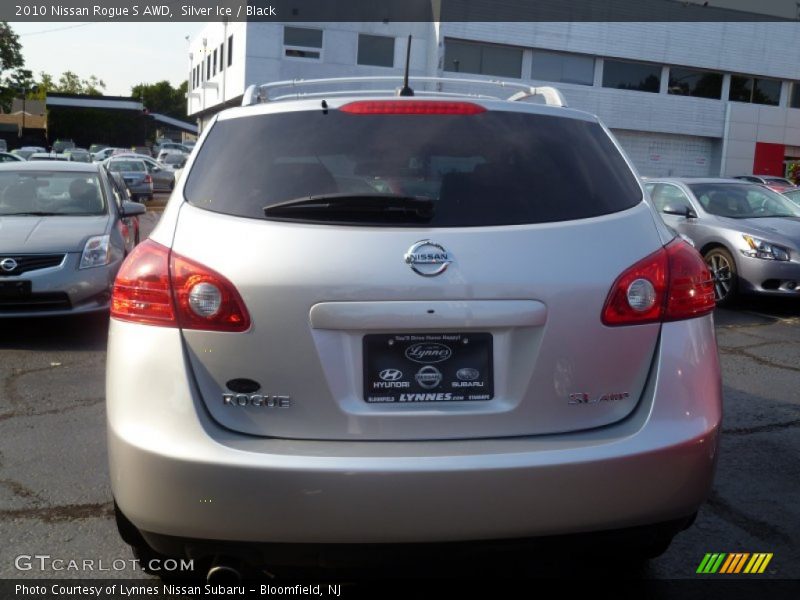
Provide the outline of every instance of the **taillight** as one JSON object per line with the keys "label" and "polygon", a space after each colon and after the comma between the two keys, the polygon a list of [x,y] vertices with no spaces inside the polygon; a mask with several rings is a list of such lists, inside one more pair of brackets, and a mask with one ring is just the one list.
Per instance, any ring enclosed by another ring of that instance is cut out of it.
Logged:
{"label": "taillight", "polygon": [[134,248],[122,265],[118,273],[113,287],[111,316],[122,320],[173,327],[177,326],[169,277],[169,249],[151,240],[147,240]]}
{"label": "taillight", "polygon": [[152,178],[150,174],[146,175],[144,179],[144,183],[149,184],[153,183],[152,182]]}
{"label": "taillight", "polygon": [[611,326],[628,325],[678,320],[696,317],[710,313],[715,307],[713,282],[709,271],[702,258],[697,251],[682,240],[676,239],[654,253],[646,257],[629,268],[619,276],[611,288],[602,313],[602,323]]}
{"label": "taillight", "polygon": [[247,330],[250,325],[250,318],[243,301],[232,283],[223,276],[208,268],[173,252],[170,261],[170,269],[180,328],[238,332]]}
{"label": "taillight", "polygon": [[387,115],[391,114],[412,115],[473,115],[486,112],[485,107],[469,102],[414,100],[381,100],[379,101],[356,101],[342,106],[339,110],[346,113],[355,114],[376,114]]}
{"label": "taillight", "polygon": [[112,297],[111,317],[123,320],[161,326],[220,331],[239,332],[247,330],[250,325],[250,318],[243,301],[232,283],[220,274],[200,264],[190,260],[151,240],[146,240],[135,248],[121,266],[115,282]]}

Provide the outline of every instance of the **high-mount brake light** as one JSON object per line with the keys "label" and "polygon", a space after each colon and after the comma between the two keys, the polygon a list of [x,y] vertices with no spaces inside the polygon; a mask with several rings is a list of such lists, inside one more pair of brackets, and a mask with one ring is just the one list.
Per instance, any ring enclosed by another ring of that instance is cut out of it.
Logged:
{"label": "high-mount brake light", "polygon": [[122,265],[115,281],[112,297],[111,316],[121,320],[171,327],[231,332],[245,332],[250,326],[249,314],[240,295],[231,282],[218,273],[200,264],[182,256],[151,240],[146,240],[135,248]]}
{"label": "high-mount brake light", "polygon": [[605,325],[617,326],[681,320],[697,317],[710,313],[715,308],[713,281],[708,269],[698,252],[681,239],[677,239],[636,263],[621,274],[611,288],[602,313],[602,321]]}
{"label": "high-mount brake light", "polygon": [[348,114],[375,115],[474,115],[486,112],[485,107],[469,102],[414,100],[379,100],[377,101],[355,101],[342,106],[339,110]]}

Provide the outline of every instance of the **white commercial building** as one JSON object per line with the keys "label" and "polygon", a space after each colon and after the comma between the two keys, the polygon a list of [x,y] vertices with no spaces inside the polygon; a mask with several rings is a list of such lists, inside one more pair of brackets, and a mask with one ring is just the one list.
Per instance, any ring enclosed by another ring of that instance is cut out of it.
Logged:
{"label": "white commercial building", "polygon": [[503,79],[533,85],[554,85],[561,90],[570,106],[596,114],[611,128],[643,175],[708,176],[760,173],[782,175],[787,162],[800,159],[800,22],[752,22],[546,23],[542,22],[310,23],[211,23],[190,45],[188,111],[202,125],[220,109],[239,104],[247,85],[289,79],[403,74],[407,35],[413,35],[410,63],[411,75]]}

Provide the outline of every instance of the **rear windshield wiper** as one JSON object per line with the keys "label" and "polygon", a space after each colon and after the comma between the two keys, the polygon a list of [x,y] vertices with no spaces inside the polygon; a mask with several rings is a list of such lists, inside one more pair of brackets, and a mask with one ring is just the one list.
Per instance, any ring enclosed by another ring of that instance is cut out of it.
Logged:
{"label": "rear windshield wiper", "polygon": [[430,198],[376,193],[336,193],[332,194],[315,195],[295,199],[264,207],[264,216],[272,218],[300,219],[305,216],[313,220],[348,222],[429,222],[434,215],[434,202]]}

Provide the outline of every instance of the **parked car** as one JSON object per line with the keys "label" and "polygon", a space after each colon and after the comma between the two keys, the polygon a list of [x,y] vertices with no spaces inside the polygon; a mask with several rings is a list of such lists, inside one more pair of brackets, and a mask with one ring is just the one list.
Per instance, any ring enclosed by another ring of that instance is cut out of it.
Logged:
{"label": "parked car", "polygon": [[[109,182],[111,185],[112,196],[119,212],[122,215],[126,214],[125,205],[134,202],[130,194],[128,188],[121,173],[106,171],[109,176]],[[123,217],[119,222],[118,226],[125,242],[126,256],[140,241],[140,229],[139,217],[138,216]]]}
{"label": "parked car", "polygon": [[796,187],[791,181],[785,178],[765,175],[746,175],[744,176],[736,176],[735,179],[739,179],[755,183],[759,183],[766,186],[774,191],[781,193],[786,190],[793,189]]}
{"label": "parked car", "polygon": [[91,154],[95,155],[93,154],[110,147],[106,144],[103,144],[95,143],[90,145],[88,150]]}
{"label": "parked car", "polygon": [[341,94],[342,84],[327,81],[333,92],[259,104],[269,94],[248,90],[242,107],[222,112],[204,132],[154,232],[129,255],[115,282],[107,361],[107,413],[110,472],[120,534],[140,557],[187,556],[234,577],[247,567],[272,568],[306,559],[331,564],[366,556],[448,552],[442,542],[483,542],[520,549],[528,538],[565,534],[619,535],[644,556],[658,554],[691,521],[711,489],[721,423],[721,384],[713,320],[713,283],[700,254],[669,231],[647,201],[636,174],[596,116],[566,108],[558,90],[504,83],[520,96],[542,95],[549,105],[472,96],[395,96],[394,87],[368,96]]}
{"label": "parked car", "polygon": [[0,152],[0,163],[7,162],[14,162],[25,161],[25,159],[15,154],[6,152]]}
{"label": "parked car", "polygon": [[88,150],[79,148],[74,148],[66,151],[64,154],[69,161],[78,162],[84,162],[89,163],[93,162],[92,157]]}
{"label": "parked car", "polygon": [[36,153],[45,153],[47,152],[45,148],[36,146],[24,146],[20,148],[12,150],[11,153],[25,160],[28,160],[30,156]]}
{"label": "parked car", "polygon": [[174,188],[175,180],[175,175],[173,170],[166,165],[159,163],[151,157],[139,154],[131,153],[124,153],[115,156],[114,158],[133,158],[144,162],[153,181],[153,188],[154,192],[170,192]]}
{"label": "parked car", "polygon": [[135,201],[149,200],[153,200],[153,178],[149,173],[144,161],[130,158],[119,158],[113,157],[104,163],[107,169],[111,172],[119,172],[122,176],[132,197]]}
{"label": "parked car", "polygon": [[72,149],[76,147],[75,143],[69,139],[65,140],[57,139],[53,144],[51,148],[51,152],[56,154],[60,154]]}
{"label": "parked car", "polygon": [[0,254],[0,318],[7,317],[81,314],[108,310],[113,280],[126,252],[125,241],[120,231],[119,222],[142,213],[144,207],[129,202],[118,205],[108,200],[113,196],[107,177],[97,166],[83,163],[50,161],[37,163],[25,162],[3,163],[0,167]]}
{"label": "parked car", "polygon": [[150,147],[145,145],[135,145],[137,146],[132,146],[128,152],[132,152],[138,154],[142,154],[150,157],[154,156]]}
{"label": "parked car", "polygon": [[30,155],[27,160],[30,161],[68,161],[68,157],[64,153],[46,152],[37,152]]}
{"label": "parked car", "polygon": [[3,139],[0,139],[0,152],[8,152],[7,142]]}
{"label": "parked car", "polygon": [[188,147],[183,144],[172,142],[165,142],[161,144],[160,143],[158,152],[160,153],[164,151],[176,151],[180,152],[184,154],[188,154],[192,151]]}
{"label": "parked car", "polygon": [[188,157],[189,156],[181,152],[170,150],[162,150],[159,154],[158,159],[158,163],[164,167],[173,171],[183,168],[186,163]]}
{"label": "parked car", "polygon": [[101,150],[97,151],[92,154],[94,162],[101,162],[109,158],[115,154],[115,152],[131,152],[128,150],[110,147],[106,147]]}
{"label": "parked car", "polygon": [[800,223],[800,209],[781,195],[761,185],[734,179],[671,179],[650,179],[645,183],[655,205],[667,224],[692,239],[708,265],[714,278],[715,298],[718,304],[729,304],[740,293],[750,293],[796,297],[800,291]]}
{"label": "parked car", "polygon": [[788,190],[782,192],[783,195],[793,202],[796,206],[800,207],[800,188],[794,188],[796,189]]}

